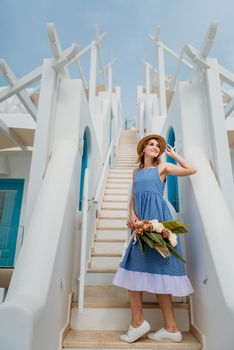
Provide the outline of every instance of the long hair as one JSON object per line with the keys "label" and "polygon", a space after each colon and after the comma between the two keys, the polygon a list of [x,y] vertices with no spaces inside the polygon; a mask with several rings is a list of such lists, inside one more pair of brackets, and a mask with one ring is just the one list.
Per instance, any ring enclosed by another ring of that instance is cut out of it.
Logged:
{"label": "long hair", "polygon": [[[147,141],[143,142],[142,146],[142,150],[140,154],[139,153],[137,162],[139,163],[139,167],[140,169],[144,168],[144,153],[142,152],[147,145],[148,145],[150,140],[145,140]],[[152,164],[153,162],[153,166],[157,165],[157,164],[161,163],[161,159],[160,156],[154,158]],[[155,138],[153,138],[157,140],[161,148],[161,145],[160,140],[159,140]]]}

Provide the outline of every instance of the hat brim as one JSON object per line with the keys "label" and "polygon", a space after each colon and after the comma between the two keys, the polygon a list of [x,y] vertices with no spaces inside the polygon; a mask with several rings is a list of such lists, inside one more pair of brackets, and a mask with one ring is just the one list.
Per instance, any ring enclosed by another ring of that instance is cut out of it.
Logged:
{"label": "hat brim", "polygon": [[137,145],[137,152],[139,156],[142,152],[142,147],[144,142],[151,139],[157,139],[160,145],[160,151],[159,156],[163,153],[165,148],[166,148],[166,142],[164,138],[160,135],[156,134],[152,134],[148,135],[139,140],[138,144]]}

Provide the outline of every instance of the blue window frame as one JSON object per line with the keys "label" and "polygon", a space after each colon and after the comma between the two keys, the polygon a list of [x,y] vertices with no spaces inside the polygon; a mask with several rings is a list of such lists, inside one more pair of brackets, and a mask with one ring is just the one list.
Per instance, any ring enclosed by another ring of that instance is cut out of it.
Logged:
{"label": "blue window frame", "polygon": [[24,183],[24,179],[0,179],[0,266],[4,266],[8,267],[14,265],[14,261],[15,253],[17,238],[19,227],[19,222],[22,202]]}

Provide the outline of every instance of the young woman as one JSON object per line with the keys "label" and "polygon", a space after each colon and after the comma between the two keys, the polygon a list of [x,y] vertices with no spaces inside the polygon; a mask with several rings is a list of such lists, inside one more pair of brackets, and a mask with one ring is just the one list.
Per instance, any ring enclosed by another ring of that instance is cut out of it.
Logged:
{"label": "young woman", "polygon": [[[182,341],[182,336],[177,326],[173,310],[171,296],[185,296],[193,293],[193,288],[188,278],[185,273],[184,264],[173,255],[168,258],[163,258],[154,248],[148,248],[146,252],[142,254],[139,243],[131,241],[123,258],[114,279],[113,283],[118,286],[128,289],[132,312],[132,322],[126,334],[120,336],[120,340],[131,343],[147,333],[150,329],[150,325],[144,318],[142,308],[142,297],[143,291],[147,291],[156,294],[165,322],[164,327],[157,332],[148,334],[148,338],[156,340],[166,339],[177,342]],[[152,134],[142,138],[138,143],[137,148],[139,167],[133,171],[133,179],[132,194],[130,204],[131,221],[144,220],[151,220],[156,219],[161,222],[173,219],[166,202],[163,197],[163,193],[167,175],[182,176],[188,176],[196,173],[196,169],[178,154],[174,150],[171,146],[166,147],[166,140],[161,136],[156,134]],[[160,156],[164,152],[177,161],[178,165],[173,164],[161,161]],[[179,253],[182,254],[179,239],[176,248]]]}

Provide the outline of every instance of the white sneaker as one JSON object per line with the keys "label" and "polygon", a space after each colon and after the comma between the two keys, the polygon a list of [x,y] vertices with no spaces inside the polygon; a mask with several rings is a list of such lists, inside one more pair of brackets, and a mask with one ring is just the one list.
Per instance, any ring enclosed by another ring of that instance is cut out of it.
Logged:
{"label": "white sneaker", "polygon": [[153,333],[150,333],[146,336],[150,339],[153,340],[167,340],[175,342],[181,342],[182,340],[182,335],[180,331],[174,332],[168,332],[166,329],[162,328],[160,330]]}
{"label": "white sneaker", "polygon": [[131,343],[135,341],[141,337],[145,334],[150,330],[150,325],[145,319],[141,326],[135,328],[131,325],[130,325],[128,330],[126,334],[120,336],[119,340],[126,342]]}

